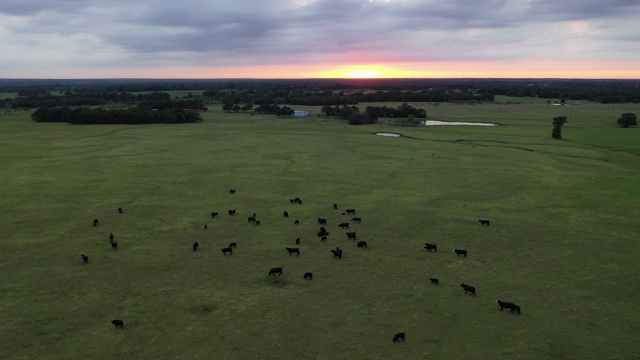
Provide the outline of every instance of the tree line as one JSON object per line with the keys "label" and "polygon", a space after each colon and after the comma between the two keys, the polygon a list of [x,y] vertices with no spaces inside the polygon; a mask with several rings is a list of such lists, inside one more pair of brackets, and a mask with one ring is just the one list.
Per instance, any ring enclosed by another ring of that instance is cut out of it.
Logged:
{"label": "tree line", "polygon": [[93,108],[85,107],[53,107],[51,108],[40,108],[33,112],[31,116],[32,120],[36,122],[62,122],[74,124],[144,124],[161,123],[165,124],[194,123],[202,121],[200,113],[194,110],[179,108],[172,108],[151,110],[140,107],[136,108],[118,109]]}

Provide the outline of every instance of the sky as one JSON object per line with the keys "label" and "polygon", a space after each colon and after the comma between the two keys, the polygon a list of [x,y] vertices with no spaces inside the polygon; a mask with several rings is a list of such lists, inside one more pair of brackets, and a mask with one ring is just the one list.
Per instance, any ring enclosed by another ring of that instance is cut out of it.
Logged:
{"label": "sky", "polygon": [[376,77],[409,78],[588,78],[640,79],[640,0],[188,0],[0,0],[0,78],[341,78]]}

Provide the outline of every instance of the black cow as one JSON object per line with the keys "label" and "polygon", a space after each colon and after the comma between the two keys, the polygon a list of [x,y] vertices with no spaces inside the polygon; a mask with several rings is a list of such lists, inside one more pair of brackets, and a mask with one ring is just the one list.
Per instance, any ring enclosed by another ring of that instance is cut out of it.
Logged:
{"label": "black cow", "polygon": [[429,278],[429,280],[430,280],[432,284],[437,285],[439,285],[439,279],[435,278]]}
{"label": "black cow", "polygon": [[348,240],[354,240],[355,242],[356,238],[356,233],[354,232],[348,232],[346,233]]}
{"label": "black cow", "polygon": [[405,342],[405,333],[403,332],[404,333],[399,333],[395,334],[394,338],[391,340],[395,343],[396,342]]}
{"label": "black cow", "polygon": [[113,242],[114,240],[114,234],[112,233],[111,232],[109,236],[110,242]]}
{"label": "black cow", "polygon": [[205,223],[204,228],[206,231],[208,228],[208,227]]}
{"label": "black cow", "polygon": [[291,255],[294,253],[298,254],[299,255],[300,255],[300,251],[299,248],[291,248],[287,247],[286,249],[289,253]]}
{"label": "black cow", "polygon": [[194,252],[197,251],[197,250],[199,246],[199,242],[197,241],[195,241],[192,245],[192,247]]}
{"label": "black cow", "polygon": [[333,207],[336,211],[338,209],[338,205],[334,203],[333,206]]}
{"label": "black cow", "polygon": [[288,218],[289,215],[287,211],[283,211],[283,216],[286,218]]}
{"label": "black cow", "polygon": [[295,220],[294,223],[294,225],[298,225],[299,224],[299,220]]}
{"label": "black cow", "polygon": [[93,226],[95,227],[99,225],[99,219],[97,218],[93,220]]}
{"label": "black cow", "polygon": [[340,222],[339,227],[343,229],[348,229],[349,227],[349,223],[341,223]]}
{"label": "black cow", "polygon": [[233,251],[231,247],[225,247],[227,248],[222,248],[221,250],[224,256],[225,254],[225,257],[227,253],[232,254],[233,254]]}
{"label": "black cow", "polygon": [[260,225],[261,224],[260,220],[258,220],[254,223],[257,225]]}
{"label": "black cow", "polygon": [[301,240],[299,239],[301,238],[297,238],[295,242],[296,245],[299,245]]}
{"label": "black cow", "polygon": [[235,242],[231,242],[228,247],[229,248],[237,248],[237,243]]}
{"label": "black cow", "polygon": [[490,220],[479,219],[479,221],[481,225],[482,226],[486,225],[489,226],[490,224]]}
{"label": "black cow", "polygon": [[510,309],[510,312],[519,314],[520,316],[520,306],[517,305],[511,302],[506,302],[499,300],[496,301],[496,303],[500,306],[500,310],[503,311],[504,308]]}
{"label": "black cow", "polygon": [[430,252],[433,250],[436,252],[437,252],[437,246],[438,245],[434,244],[425,243],[424,249]]}
{"label": "black cow", "polygon": [[235,194],[236,190],[234,189],[230,189],[229,192],[231,194]]}
{"label": "black cow", "polygon": [[112,250],[113,249],[117,251],[118,247],[118,243],[114,241],[111,241]]}
{"label": "black cow", "polygon": [[318,224],[322,225],[327,224],[327,220],[322,218],[317,218]]}
{"label": "black cow", "polygon": [[350,220],[353,221],[355,223],[361,223],[361,218],[359,217],[354,217]]}
{"label": "black cow", "polygon": [[327,232],[324,226],[321,226],[320,228],[320,232]]}
{"label": "black cow", "polygon": [[322,236],[320,240],[322,241],[320,242],[327,241],[327,236]]}
{"label": "black cow", "polygon": [[465,294],[469,293],[474,296],[476,296],[476,291],[475,287],[468,285],[464,284],[459,285],[464,289],[465,293]]}
{"label": "black cow", "polygon": [[230,215],[234,215],[236,214],[236,210],[234,209],[232,210],[228,210],[228,214]]}
{"label": "black cow", "polygon": [[294,199],[290,199],[290,203],[293,203],[291,204],[298,202]]}
{"label": "black cow", "polygon": [[256,222],[256,218],[252,216],[250,217],[248,217],[248,222],[254,222],[254,223]]}
{"label": "black cow", "polygon": [[123,209],[120,207],[119,206],[118,211],[121,215],[123,213]]}
{"label": "black cow", "polygon": [[218,212],[211,212],[211,216],[212,220],[213,218],[218,216]]}
{"label": "black cow", "polygon": [[124,330],[124,322],[121,320],[113,320],[110,322],[116,326],[116,328],[120,328]]}
{"label": "black cow", "polygon": [[317,236],[320,237],[325,237],[329,235],[329,233],[325,231],[321,231],[317,233]]}
{"label": "black cow", "polygon": [[358,241],[357,243],[357,247],[366,248],[368,248],[367,243],[366,241]]}
{"label": "black cow", "polygon": [[303,278],[307,280],[312,280],[313,278],[313,274],[310,272],[308,272],[304,274]]}
{"label": "black cow", "polygon": [[275,268],[271,268],[268,274],[268,276],[274,275],[279,275],[279,276],[283,275],[283,268],[281,267],[273,267]]}
{"label": "black cow", "polygon": [[81,254],[82,259],[84,263],[84,264],[88,264],[88,260],[89,260],[88,256],[84,254]]}
{"label": "black cow", "polygon": [[335,249],[330,251],[333,253],[335,259],[337,257],[339,261],[342,257],[342,250],[338,248]]}
{"label": "black cow", "polygon": [[346,214],[354,214],[356,213],[355,209],[347,209],[345,210]]}
{"label": "black cow", "polygon": [[467,250],[461,249],[454,249],[453,251],[455,252],[457,256],[460,256],[461,255],[465,257],[467,256]]}

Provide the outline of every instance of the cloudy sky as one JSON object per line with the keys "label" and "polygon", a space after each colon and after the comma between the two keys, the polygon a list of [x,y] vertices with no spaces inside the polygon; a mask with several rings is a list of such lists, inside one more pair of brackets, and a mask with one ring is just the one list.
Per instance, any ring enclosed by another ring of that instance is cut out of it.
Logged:
{"label": "cloudy sky", "polygon": [[322,77],[546,77],[569,78],[640,78],[640,0],[188,0],[0,0],[0,78],[299,78]]}

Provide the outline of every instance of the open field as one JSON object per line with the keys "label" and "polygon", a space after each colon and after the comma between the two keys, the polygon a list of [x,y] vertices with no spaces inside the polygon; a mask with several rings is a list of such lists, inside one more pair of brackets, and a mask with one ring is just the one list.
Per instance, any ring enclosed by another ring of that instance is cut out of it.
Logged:
{"label": "open field", "polygon": [[[527,101],[521,104],[467,105],[424,105],[431,120],[496,122],[499,127],[392,127],[384,124],[356,126],[317,117],[279,119],[271,116],[221,113],[219,104],[210,106],[203,123],[190,125],[86,126],[30,122],[26,111],[0,116],[0,180],[2,184],[0,227],[0,359],[586,359],[640,359],[640,265],[638,261],[640,224],[640,130],[616,128],[615,121],[624,112],[640,113],[638,104],[606,105],[586,103],[562,107]],[[350,226],[370,248],[358,249],[336,225],[351,218],[332,208],[334,202],[342,209],[355,208],[363,223]],[[550,139],[552,117],[567,115],[562,142]],[[496,299],[515,302],[523,308],[521,316],[499,311]],[[316,236],[318,217],[328,218],[329,242],[321,243]],[[300,237],[301,256],[289,256],[284,249]],[[407,343],[395,344],[390,340],[396,332],[407,332]],[[478,297],[465,295],[460,283],[476,286]],[[344,248],[343,260],[334,260],[329,250],[337,246]],[[223,256],[219,249],[237,241],[235,254]],[[269,268],[283,266],[283,277],[267,277]],[[439,244],[437,254],[423,251],[424,242]],[[403,134],[399,139],[374,136],[377,131]],[[107,238],[112,231],[120,248],[113,252]],[[453,248],[468,249],[469,257],[456,257]],[[125,320],[124,332],[109,322],[114,319]],[[320,107],[294,107],[317,115]],[[254,211],[262,225],[246,223]],[[289,199],[299,195],[304,205],[290,204]],[[306,271],[314,272],[312,282],[301,279]],[[190,245],[197,240],[202,248],[194,254]],[[481,218],[491,219],[490,227],[478,225]],[[440,286],[430,285],[429,277],[439,278]],[[89,265],[82,264],[81,253],[89,255]],[[227,209],[236,209],[239,215],[227,216]],[[219,211],[220,217],[211,220],[210,211]],[[91,226],[97,216],[100,226]]]}

